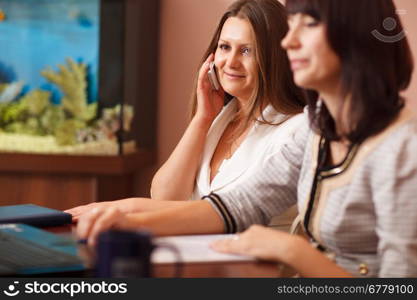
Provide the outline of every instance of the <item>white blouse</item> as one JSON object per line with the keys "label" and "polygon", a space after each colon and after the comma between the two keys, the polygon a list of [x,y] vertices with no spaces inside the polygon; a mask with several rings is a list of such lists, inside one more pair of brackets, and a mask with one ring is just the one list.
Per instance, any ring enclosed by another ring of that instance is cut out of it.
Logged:
{"label": "white blouse", "polygon": [[[213,122],[208,133],[204,150],[199,169],[196,178],[195,188],[191,199],[200,199],[211,192],[228,191],[236,188],[249,177],[251,176],[257,165],[265,161],[267,157],[278,151],[285,143],[291,139],[297,127],[301,124],[302,120],[301,114],[293,117],[276,112],[274,108],[270,105],[265,108],[263,112],[264,119],[274,124],[283,122],[281,125],[274,126],[257,122],[253,125],[246,137],[238,148],[229,159],[224,160],[219,168],[218,172],[210,184],[210,163],[219,141],[224,131],[229,123],[233,119],[237,106],[237,100],[233,98],[222,110]],[[261,116],[258,120],[262,120]]]}

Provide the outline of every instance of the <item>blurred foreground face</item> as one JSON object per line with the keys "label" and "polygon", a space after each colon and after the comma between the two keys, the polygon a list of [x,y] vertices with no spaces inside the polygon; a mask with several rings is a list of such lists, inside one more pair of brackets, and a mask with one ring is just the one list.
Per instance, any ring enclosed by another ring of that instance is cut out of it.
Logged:
{"label": "blurred foreground face", "polygon": [[258,70],[255,51],[256,45],[255,39],[251,24],[247,20],[235,17],[230,17],[224,24],[222,29],[214,59],[218,74],[219,80],[224,90],[228,93],[242,100],[248,100],[255,89]]}
{"label": "blurred foreground face", "polygon": [[289,30],[282,42],[283,49],[286,49],[290,61],[295,83],[301,87],[311,89],[318,91],[326,90],[330,88],[338,86],[340,82],[341,66],[340,59],[331,48],[326,37],[326,29],[325,25],[319,22],[309,15],[299,13],[289,16],[288,20],[289,26]]}

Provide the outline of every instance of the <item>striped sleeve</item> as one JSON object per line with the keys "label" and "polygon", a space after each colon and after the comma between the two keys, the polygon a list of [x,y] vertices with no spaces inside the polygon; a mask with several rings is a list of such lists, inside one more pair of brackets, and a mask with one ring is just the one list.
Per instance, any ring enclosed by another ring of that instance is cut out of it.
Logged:
{"label": "striped sleeve", "polygon": [[225,232],[228,233],[235,233],[236,231],[236,222],[233,215],[229,212],[227,208],[221,199],[217,194],[213,193],[203,197],[203,199],[207,199],[222,218],[224,222],[225,228]]}
{"label": "striped sleeve", "polygon": [[254,224],[268,224],[271,218],[283,212],[297,201],[297,185],[307,139],[310,131],[307,118],[302,125],[284,145],[273,154],[268,157],[259,167],[252,176],[235,189],[226,191],[220,191],[216,194],[212,194],[202,197],[211,204],[224,221],[226,232],[230,233],[242,231]]}

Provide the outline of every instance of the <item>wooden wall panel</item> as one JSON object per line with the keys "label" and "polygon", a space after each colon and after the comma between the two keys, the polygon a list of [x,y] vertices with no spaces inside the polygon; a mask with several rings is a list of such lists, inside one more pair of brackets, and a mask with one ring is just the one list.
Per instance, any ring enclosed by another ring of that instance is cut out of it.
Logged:
{"label": "wooden wall panel", "polygon": [[77,176],[55,175],[38,175],[16,174],[0,174],[0,205],[7,205],[31,203],[62,210],[79,205],[96,201],[97,197],[97,179],[91,176]]}
{"label": "wooden wall panel", "polygon": [[153,153],[145,150],[139,150],[135,153],[121,156],[77,156],[55,155],[0,154],[0,205],[8,205],[30,203],[61,210],[96,201],[104,201],[113,200],[135,196],[134,191],[134,175],[154,161]]}

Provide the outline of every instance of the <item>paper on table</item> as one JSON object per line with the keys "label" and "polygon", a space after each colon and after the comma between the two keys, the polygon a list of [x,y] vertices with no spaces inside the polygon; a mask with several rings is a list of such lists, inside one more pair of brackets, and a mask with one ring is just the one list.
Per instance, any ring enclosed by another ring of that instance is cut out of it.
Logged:
{"label": "paper on table", "polygon": [[[254,261],[255,257],[220,253],[215,251],[210,248],[210,243],[216,240],[223,239],[227,239],[233,237],[233,235],[227,234],[220,234],[216,235],[199,235],[177,236],[172,236],[155,238],[154,241],[156,245],[161,244],[166,244],[177,248],[181,256],[181,262],[210,262],[233,261]],[[152,263],[173,263],[177,262],[177,258],[173,252],[165,248],[156,248],[152,255]]]}

